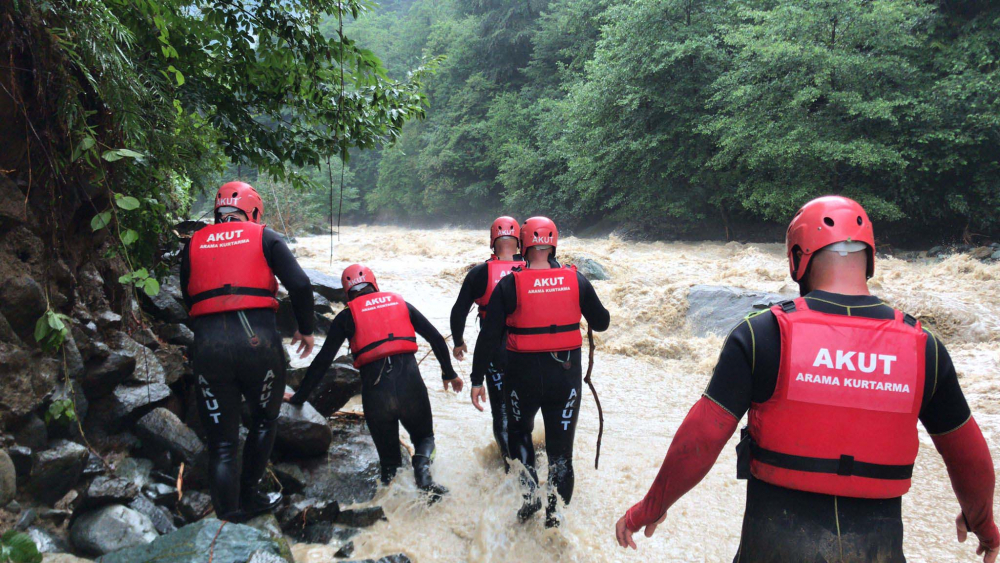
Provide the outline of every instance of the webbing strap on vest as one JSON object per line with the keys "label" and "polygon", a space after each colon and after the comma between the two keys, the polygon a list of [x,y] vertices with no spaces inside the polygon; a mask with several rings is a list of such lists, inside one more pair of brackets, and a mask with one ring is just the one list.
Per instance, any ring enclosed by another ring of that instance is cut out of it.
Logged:
{"label": "webbing strap on vest", "polygon": [[190,297],[192,304],[216,297],[231,295],[266,297],[274,298],[275,294],[267,289],[235,286],[227,284],[222,287],[202,292],[194,295]]}
{"label": "webbing strap on vest", "polygon": [[355,357],[358,357],[377,348],[378,347],[389,342],[398,340],[416,342],[416,337],[396,337],[394,334],[390,333],[387,338],[373,342],[365,346],[360,350],[354,353]]}
{"label": "webbing strap on vest", "polygon": [[576,324],[562,325],[552,325],[544,327],[516,327],[508,326],[507,329],[508,333],[513,334],[529,335],[552,334],[570,332],[580,329],[580,323],[574,323]]}
{"label": "webbing strap on vest", "polygon": [[765,464],[784,469],[814,473],[822,473],[887,480],[906,480],[911,478],[914,465],[885,465],[856,461],[853,456],[843,455],[838,459],[813,458],[781,453],[764,449],[759,446],[751,438],[750,445],[751,457],[755,460]]}
{"label": "webbing strap on vest", "polygon": [[787,314],[792,313],[796,311],[796,304],[794,300],[788,300],[780,303],[779,305],[783,311],[783,312]]}
{"label": "webbing strap on vest", "polygon": [[912,327],[916,327],[917,322],[916,318],[909,314],[904,314],[903,321],[907,325]]}

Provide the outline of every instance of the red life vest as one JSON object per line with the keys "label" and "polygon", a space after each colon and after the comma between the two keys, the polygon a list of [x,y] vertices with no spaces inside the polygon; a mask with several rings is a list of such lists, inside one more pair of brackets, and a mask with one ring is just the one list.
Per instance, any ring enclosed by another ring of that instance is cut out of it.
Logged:
{"label": "red life vest", "polygon": [[193,317],[229,311],[263,308],[278,309],[278,303],[275,298],[278,287],[274,274],[267,262],[263,252],[262,239],[264,225],[248,222],[230,222],[212,225],[201,229],[194,234],[189,245],[190,274],[187,289],[193,303],[189,315]]}
{"label": "red life vest", "polygon": [[522,261],[507,261],[499,260],[495,256],[486,262],[488,268],[486,289],[483,295],[476,299],[475,302],[478,306],[478,311],[480,318],[485,318],[487,306],[493,291],[501,279],[508,274],[516,267],[522,267],[526,264]]}
{"label": "red life vest", "polygon": [[522,269],[513,271],[517,303],[515,311],[506,317],[507,333],[507,349],[516,352],[553,352],[577,349],[582,346],[580,323],[582,316],[579,300],[579,284],[575,266],[568,266],[560,268],[540,269]]}
{"label": "red life vest", "polygon": [[417,352],[418,348],[414,328],[410,319],[407,305],[399,294],[385,292],[374,292],[353,298],[348,303],[355,326],[355,331],[349,342],[354,358],[354,366],[357,368],[392,355]]}
{"label": "red life vest", "polygon": [[756,478],[783,487],[816,493],[861,498],[896,498],[907,492],[919,446],[916,426],[924,392],[926,336],[917,320],[896,310],[895,319],[883,320],[821,313],[809,310],[806,300],[801,298],[772,307],[781,332],[781,355],[779,372],[774,393],[767,402],[751,404],[749,419],[751,471]]}

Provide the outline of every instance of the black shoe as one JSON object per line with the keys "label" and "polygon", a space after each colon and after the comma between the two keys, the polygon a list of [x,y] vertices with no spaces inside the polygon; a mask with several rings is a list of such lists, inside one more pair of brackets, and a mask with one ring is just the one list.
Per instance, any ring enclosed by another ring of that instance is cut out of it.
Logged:
{"label": "black shoe", "polygon": [[442,499],[442,497],[449,492],[447,488],[434,482],[430,474],[430,458],[420,455],[415,455],[412,460],[415,480],[417,487],[429,495],[428,504],[434,504]]}
{"label": "black shoe", "polygon": [[546,510],[545,525],[546,528],[557,528],[561,526],[562,521],[562,517],[556,510]]}
{"label": "black shoe", "polygon": [[437,483],[433,483],[426,487],[419,487],[428,497],[428,505],[433,505],[440,501],[450,491],[445,487]]}
{"label": "black shoe", "polygon": [[243,495],[241,502],[241,510],[245,519],[249,519],[261,514],[272,511],[283,501],[283,495],[279,492],[267,492],[261,491],[255,487],[251,487],[247,494]]}
{"label": "black shoe", "polygon": [[525,500],[518,512],[518,519],[523,523],[530,519],[531,517],[541,509],[542,505],[541,499],[536,498],[534,499],[525,499]]}

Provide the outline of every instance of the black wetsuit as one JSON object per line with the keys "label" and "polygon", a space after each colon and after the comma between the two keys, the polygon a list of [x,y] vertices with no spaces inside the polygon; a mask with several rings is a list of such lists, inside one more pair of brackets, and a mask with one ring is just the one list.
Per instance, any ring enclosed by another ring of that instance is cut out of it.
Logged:
{"label": "black wetsuit", "polygon": [[[507,436],[507,418],[503,390],[503,376],[506,364],[506,347],[502,339],[487,370],[485,379],[493,422],[493,434],[504,460],[510,457]],[[463,345],[466,319],[470,310],[477,299],[485,294],[488,284],[488,261],[471,268],[464,280],[458,297],[451,311],[450,324],[454,343],[456,347]],[[520,260],[520,256],[516,255],[514,260]]]}
{"label": "black wetsuit", "polygon": [[[430,460],[434,450],[434,439],[432,413],[427,391],[413,353],[402,353],[361,366],[360,371],[363,386],[362,397],[365,419],[379,455],[383,482],[389,482],[402,464],[399,437],[399,423],[406,429],[414,446],[414,465],[417,470],[418,456]],[[297,405],[305,402],[312,391],[320,382],[343,343],[354,335],[355,325],[350,309],[343,309],[334,319],[321,350],[308,369],[302,383],[290,402]],[[452,366],[447,345],[443,337],[417,309],[407,303],[410,319],[416,332],[429,343],[442,368],[442,378],[448,380],[458,377]]]}
{"label": "black wetsuit", "polygon": [[[264,475],[276,435],[276,424],[284,392],[286,365],[281,338],[277,330],[275,312],[270,309],[251,309],[200,316],[191,320],[196,342],[190,350],[201,399],[198,403],[201,420],[207,436],[210,456],[210,487],[216,513],[223,518],[236,518],[241,504],[241,492],[246,496]],[[266,228],[262,236],[262,250],[269,266],[288,291],[301,335],[311,335],[314,329],[313,294],[310,281],[278,234]],[[243,455],[243,471],[240,475],[237,456],[243,397],[247,401],[251,415],[249,431]],[[190,272],[189,254],[186,247],[182,253],[181,286],[188,308],[192,305],[187,289]],[[257,345],[251,343],[251,331],[256,337]]]}
{"label": "black wetsuit", "polygon": [[[536,413],[541,409],[546,431],[546,449],[549,465],[549,482],[566,504],[570,502],[574,488],[573,443],[578,418],[582,381],[580,348],[556,354],[546,352],[530,353],[507,352],[507,359],[505,400],[508,411],[508,438],[512,458],[520,460],[530,472],[530,480],[525,481],[530,493],[538,481],[535,469],[535,453],[531,437]],[[517,298],[514,276],[510,275],[500,280],[492,294],[475,351],[471,379],[473,385],[482,385],[492,357],[503,340],[507,316],[516,310]],[[605,309],[589,281],[577,272],[581,312],[594,331],[606,331],[610,322],[609,312]],[[549,494],[549,511],[555,510],[556,496]]]}
{"label": "black wetsuit", "polygon": [[[901,498],[882,500],[832,496],[782,488],[750,477],[740,549],[734,563],[763,563],[792,561],[901,563],[905,560],[902,549]],[[778,376],[781,342],[777,320],[769,310],[744,320],[729,334],[705,395],[739,419],[748,411],[751,402],[762,403],[772,396]],[[920,420],[931,435],[947,433],[964,424],[971,415],[949,355],[935,335],[928,333],[926,353],[926,376]],[[893,309],[872,296],[849,296],[814,291],[806,295],[810,309],[820,312],[883,319],[893,319]]]}

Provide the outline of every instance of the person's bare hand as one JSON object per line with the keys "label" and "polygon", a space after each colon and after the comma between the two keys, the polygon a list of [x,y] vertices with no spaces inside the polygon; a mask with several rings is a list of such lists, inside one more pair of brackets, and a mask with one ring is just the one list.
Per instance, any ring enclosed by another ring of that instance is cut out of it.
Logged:
{"label": "person's bare hand", "polygon": [[314,335],[309,335],[303,336],[297,330],[293,335],[291,343],[292,345],[299,344],[298,348],[296,352],[302,360],[307,357],[312,353],[314,347]]}
{"label": "person's bare hand", "polygon": [[464,386],[464,383],[461,377],[456,376],[455,378],[449,379],[444,380],[444,388],[447,392],[449,384],[456,393],[461,392]]}
{"label": "person's bare hand", "polygon": [[456,345],[453,351],[453,355],[458,361],[463,361],[466,354],[468,350],[466,343],[461,345],[457,346]]}
{"label": "person's bare hand", "polygon": [[470,396],[473,406],[481,412],[485,411],[483,405],[487,400],[485,387],[480,386],[478,387],[474,387],[471,389]]}
{"label": "person's bare hand", "polygon": [[[626,516],[624,515],[616,522],[616,539],[619,545],[624,548],[630,547],[635,550],[637,547],[633,539],[634,532],[627,527],[626,522]],[[645,526],[644,534],[647,538],[652,536],[659,525],[665,521],[667,515],[665,512],[664,515],[654,523]]]}
{"label": "person's bare hand", "polygon": [[[1000,553],[1000,548],[990,549],[980,541],[976,551],[977,555],[983,555],[983,559],[984,563],[996,563],[998,556]],[[964,543],[967,539],[969,531],[964,515],[960,512],[956,519],[957,533],[957,538],[960,543]]]}

